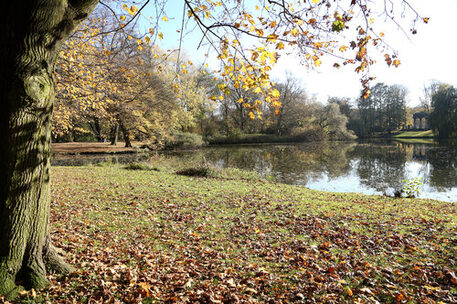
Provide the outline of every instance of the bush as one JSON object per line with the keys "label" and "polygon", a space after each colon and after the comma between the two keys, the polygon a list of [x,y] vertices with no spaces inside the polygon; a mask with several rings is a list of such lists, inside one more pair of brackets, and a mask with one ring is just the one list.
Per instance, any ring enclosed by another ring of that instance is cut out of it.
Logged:
{"label": "bush", "polygon": [[421,178],[414,178],[410,180],[402,180],[403,184],[402,193],[405,193],[406,197],[409,198],[414,198],[420,194],[422,185],[423,185],[423,179]]}
{"label": "bush", "polygon": [[158,171],[160,170],[156,167],[155,167],[148,163],[140,163],[134,162],[136,163],[130,163],[125,166],[124,169],[133,170],[151,170]]}
{"label": "bush", "polygon": [[236,168],[225,168],[221,169],[219,168],[215,168],[211,166],[199,166],[193,167],[183,169],[176,172],[176,174],[181,175],[195,177],[205,177],[225,179],[232,180],[237,180],[241,179],[246,180],[261,180],[262,178],[260,174],[254,171],[243,170]]}
{"label": "bush", "polygon": [[207,167],[190,167],[192,168],[188,168],[177,171],[176,174],[181,175],[195,177],[208,177],[213,174],[211,174],[211,169]]}
{"label": "bush", "polygon": [[165,149],[184,148],[194,148],[203,146],[204,142],[201,135],[195,133],[185,132],[178,132],[172,135],[165,143]]}
{"label": "bush", "polygon": [[357,137],[353,131],[351,130],[341,130],[339,131],[334,133],[330,135],[330,139],[332,140],[341,141],[355,140]]}
{"label": "bush", "polygon": [[291,134],[297,141],[304,142],[314,142],[323,141],[327,139],[327,137],[325,133],[321,128],[317,127],[311,127],[307,128],[303,127],[297,127],[292,129]]}

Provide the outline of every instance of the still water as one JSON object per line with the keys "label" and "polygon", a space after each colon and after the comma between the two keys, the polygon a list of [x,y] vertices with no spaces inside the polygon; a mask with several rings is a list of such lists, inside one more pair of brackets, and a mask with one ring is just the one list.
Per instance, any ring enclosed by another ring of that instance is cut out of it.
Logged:
{"label": "still water", "polygon": [[[250,170],[254,170],[266,177],[285,183],[302,185],[313,189],[338,192],[353,192],[369,194],[391,194],[397,189],[401,189],[403,180],[410,180],[414,178],[422,178],[421,191],[419,197],[436,199],[446,201],[457,202],[457,146],[441,145],[434,143],[405,143],[392,141],[376,143],[344,143],[338,142],[318,143],[243,145],[214,147],[210,147],[192,151],[180,151],[164,153],[163,157],[196,163],[205,163],[220,167],[235,167]],[[89,162],[105,161],[107,157],[79,158],[74,156],[70,159],[54,158],[54,165],[76,165]],[[113,161],[126,162],[136,160],[143,156],[119,156]]]}

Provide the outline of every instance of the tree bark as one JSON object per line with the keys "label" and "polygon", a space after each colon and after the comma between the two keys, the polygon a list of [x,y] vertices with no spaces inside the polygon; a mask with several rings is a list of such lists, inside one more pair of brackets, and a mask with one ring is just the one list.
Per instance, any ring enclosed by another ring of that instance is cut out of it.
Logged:
{"label": "tree bark", "polygon": [[119,128],[119,124],[117,123],[112,127],[111,132],[111,145],[117,145],[118,140]]}
{"label": "tree bark", "polygon": [[123,135],[125,144],[125,147],[132,147],[129,130],[127,129],[121,119],[119,122],[119,125]]}
{"label": "tree bark", "polygon": [[78,23],[88,15],[96,5],[97,1],[34,0],[8,1],[2,5],[3,16],[0,20],[2,31],[0,38],[0,97],[2,108],[0,112],[0,141],[5,144],[0,151],[0,295],[13,298],[20,289],[15,282],[20,279],[26,288],[40,288],[47,285],[45,262],[60,271],[69,271],[70,267],[66,266],[50,242],[49,229],[50,185],[50,159],[51,119],[54,96],[54,82],[53,75],[56,56],[63,42],[70,34]]}

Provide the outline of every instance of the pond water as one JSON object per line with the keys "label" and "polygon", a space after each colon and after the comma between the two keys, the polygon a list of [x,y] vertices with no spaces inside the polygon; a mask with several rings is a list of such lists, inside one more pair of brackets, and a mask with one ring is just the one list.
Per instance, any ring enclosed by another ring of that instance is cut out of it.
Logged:
{"label": "pond water", "polygon": [[[254,170],[265,176],[284,183],[303,185],[311,189],[339,192],[353,192],[369,194],[391,194],[397,189],[401,189],[403,180],[411,180],[415,178],[422,178],[421,191],[419,197],[436,199],[446,201],[457,202],[457,146],[441,145],[434,143],[407,143],[391,141],[393,142],[363,143],[345,143],[339,142],[291,144],[275,144],[245,145],[210,147],[192,151],[179,151],[163,153],[162,157],[195,163],[206,163],[219,167],[235,167],[250,170]],[[114,157],[113,161],[123,163],[131,161],[147,160],[148,155],[121,155],[117,156],[77,157],[54,158],[53,165],[80,165],[85,163],[104,161]]]}

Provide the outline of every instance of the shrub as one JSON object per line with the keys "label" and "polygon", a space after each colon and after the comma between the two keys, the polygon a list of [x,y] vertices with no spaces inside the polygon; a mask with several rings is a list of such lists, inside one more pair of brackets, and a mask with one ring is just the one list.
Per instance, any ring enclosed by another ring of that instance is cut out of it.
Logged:
{"label": "shrub", "polygon": [[194,148],[203,146],[204,142],[201,135],[195,133],[185,132],[178,132],[172,135],[165,143],[165,149],[182,148]]}
{"label": "shrub", "polygon": [[260,174],[254,171],[243,170],[236,168],[215,168],[211,166],[199,166],[193,167],[183,169],[176,172],[176,174],[181,175],[195,177],[207,177],[224,179],[235,180],[243,179],[244,180],[261,180],[262,178]]}
{"label": "shrub", "polygon": [[406,197],[410,198],[414,198],[420,194],[423,179],[421,178],[414,178],[410,180],[405,180],[401,181],[405,184],[403,184],[402,193],[405,193]]}
{"label": "shrub", "polygon": [[303,127],[297,127],[292,129],[291,134],[297,141],[304,142],[312,142],[323,141],[327,139],[326,135],[322,129],[323,128],[315,127],[311,127],[307,128]]}
{"label": "shrub", "polygon": [[158,168],[151,165],[152,164],[141,162],[143,163],[133,162],[135,163],[130,163],[125,166],[124,169],[133,170],[150,170],[159,171],[159,169]]}
{"label": "shrub", "polygon": [[196,177],[209,177],[211,174],[211,169],[207,167],[190,167],[192,168],[188,168],[177,171],[176,174],[180,175]]}

